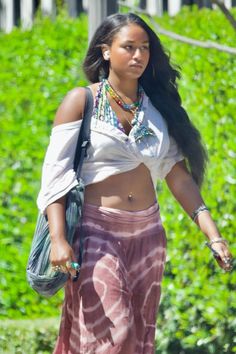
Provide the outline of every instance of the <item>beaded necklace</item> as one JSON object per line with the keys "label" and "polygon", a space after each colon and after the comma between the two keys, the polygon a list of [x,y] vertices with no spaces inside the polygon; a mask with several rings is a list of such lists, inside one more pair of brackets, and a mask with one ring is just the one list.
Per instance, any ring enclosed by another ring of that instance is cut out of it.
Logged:
{"label": "beaded necklace", "polygon": [[137,101],[130,104],[125,103],[121,96],[117,93],[107,79],[106,81],[105,79],[104,83],[106,91],[107,91],[114,100],[123,110],[128,111],[134,114],[138,107],[139,107],[142,100],[143,90],[142,91],[140,86],[139,85],[138,94],[138,99]]}
{"label": "beaded necklace", "polygon": [[110,104],[106,96],[106,90],[103,81],[99,84],[99,85],[96,97],[95,98],[94,112],[93,113],[94,117],[98,120],[103,121],[110,124],[125,133],[125,131],[121,123],[117,118],[116,114],[114,112],[111,108]]}
{"label": "beaded necklace", "polygon": [[[139,115],[144,95],[144,92],[141,86],[139,86],[138,93],[138,101],[129,105],[124,102],[120,96],[116,93],[114,89],[110,90],[110,86],[111,87],[105,78],[99,85],[97,93],[95,100],[94,111],[94,116],[99,120],[104,121],[114,126],[126,134],[125,130],[123,126],[115,113],[112,109],[107,96],[107,91],[118,105],[122,107],[123,109],[132,113],[134,117],[131,122],[124,116],[124,117],[132,128],[131,127],[132,134],[136,142],[146,136],[150,135],[154,135],[153,130],[143,125],[139,118]],[[118,103],[118,98],[120,103]]]}

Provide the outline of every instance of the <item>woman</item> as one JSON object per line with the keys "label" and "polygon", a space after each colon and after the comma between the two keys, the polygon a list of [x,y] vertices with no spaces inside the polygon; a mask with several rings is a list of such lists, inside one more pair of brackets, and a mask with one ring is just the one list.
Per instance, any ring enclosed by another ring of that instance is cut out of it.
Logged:
{"label": "woman", "polygon": [[141,18],[133,14],[116,14],[107,18],[98,29],[91,42],[84,64],[84,70],[91,83],[90,88],[94,96],[94,108],[91,124],[91,143],[81,172],[86,186],[82,227],[75,236],[74,247],[70,247],[65,238],[65,195],[76,183],[73,165],[76,142],[85,104],[85,89],[76,88],[69,92],[57,111],[49,147],[45,158],[41,191],[38,200],[39,208],[48,215],[52,244],[51,263],[74,276],[73,263],[78,259],[80,234],[84,237],[83,262],[78,281],[67,281],[60,332],[54,353],[102,353],[145,354],[154,353],[155,325],[160,296],[160,286],[165,262],[166,244],[165,232],[161,223],[155,189],[157,179],[165,179],[170,190],[184,209],[194,220],[209,240],[212,251],[217,252],[219,266],[227,271],[231,269],[231,255],[200,195],[199,186],[203,179],[206,157],[198,132],[193,126],[182,106],[176,83],[179,74],[171,65],[156,35]]}

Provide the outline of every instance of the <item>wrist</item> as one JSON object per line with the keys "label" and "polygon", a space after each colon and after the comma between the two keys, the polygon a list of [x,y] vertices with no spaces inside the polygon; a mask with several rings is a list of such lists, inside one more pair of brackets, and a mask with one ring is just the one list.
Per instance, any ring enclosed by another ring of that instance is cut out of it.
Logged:
{"label": "wrist", "polygon": [[227,244],[227,241],[220,236],[221,237],[216,237],[211,239],[207,242],[205,244],[211,247],[213,244],[218,243],[222,243]]}
{"label": "wrist", "polygon": [[57,242],[66,241],[66,237],[65,234],[56,233],[54,234],[55,233],[52,234],[50,233],[51,242],[53,243]]}
{"label": "wrist", "polygon": [[211,233],[207,235],[206,236],[208,240],[208,242],[212,242],[214,240],[218,239],[222,239],[222,237],[220,233],[214,232],[215,233]]}

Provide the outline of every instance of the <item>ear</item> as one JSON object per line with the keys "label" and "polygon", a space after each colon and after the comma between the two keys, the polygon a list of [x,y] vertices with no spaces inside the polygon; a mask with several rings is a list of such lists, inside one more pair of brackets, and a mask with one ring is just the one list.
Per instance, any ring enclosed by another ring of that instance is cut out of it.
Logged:
{"label": "ear", "polygon": [[103,46],[102,44],[101,50],[102,48],[102,53],[104,60],[108,61],[110,58],[110,53],[109,46],[105,44]]}

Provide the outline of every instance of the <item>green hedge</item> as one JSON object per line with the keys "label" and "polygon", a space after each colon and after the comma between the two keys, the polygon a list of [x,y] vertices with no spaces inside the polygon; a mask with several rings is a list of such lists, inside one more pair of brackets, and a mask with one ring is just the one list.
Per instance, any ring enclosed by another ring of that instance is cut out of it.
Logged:
{"label": "green hedge", "polygon": [[[164,354],[181,353],[185,354],[236,353],[236,295],[235,291],[236,277],[235,271],[229,274],[223,272],[212,258],[209,251],[204,245],[205,238],[176,204],[165,186],[161,186],[159,200],[162,207],[162,214],[168,237],[168,259],[163,286],[163,295],[160,315],[157,321],[159,330],[157,341],[159,349],[158,353]],[[206,179],[202,193],[206,202],[224,237],[231,241],[231,250],[236,256],[236,248],[233,242],[236,228],[235,210],[236,180],[235,176],[236,166],[236,109],[235,86],[236,63],[235,56],[212,49],[203,49],[178,42],[164,36],[160,36],[166,48],[170,49],[172,61],[181,67],[182,77],[180,83],[180,91],[183,103],[195,125],[200,129],[209,154],[209,163]],[[160,25],[179,34],[204,41],[208,40],[227,45],[236,47],[235,33],[220,11],[200,10],[185,7],[178,16],[171,18],[167,16],[157,20]]]}
{"label": "green hedge", "polygon": [[66,92],[76,86],[86,84],[85,80],[81,70],[82,59],[87,46],[87,18],[82,18],[75,21],[61,16],[52,24],[49,19],[42,20],[38,19],[32,30],[23,32],[18,29],[7,35],[1,34],[0,41],[1,45],[0,60],[1,64],[0,83],[0,105],[1,119],[0,123],[1,139],[1,168],[3,172],[0,177],[1,199],[0,215],[1,249],[0,263],[2,268],[0,305],[1,315],[11,318],[26,316],[32,318],[40,316],[57,316],[62,297],[61,293],[49,301],[35,294],[28,286],[25,279],[25,268],[37,214],[36,199],[40,184],[41,167],[49,137],[52,122],[56,109]]}
{"label": "green hedge", "polygon": [[[35,223],[37,211],[35,203],[40,184],[41,167],[55,111],[66,92],[72,88],[86,83],[81,68],[81,64],[87,45],[87,19],[83,17],[74,21],[61,14],[53,24],[49,19],[38,19],[32,30],[28,31],[15,30],[10,34],[0,34],[0,60],[1,64],[0,79],[0,119],[1,157],[0,191],[1,197],[0,213],[1,253],[0,258],[1,274],[0,315],[2,319],[54,317],[59,315],[62,299],[62,293],[49,300],[36,295],[28,286],[25,279],[25,267]],[[158,319],[157,344],[157,353],[165,354],[236,353],[236,298],[235,291],[236,273],[226,274],[217,267],[208,250],[204,246],[204,238],[173,199],[164,184],[158,184],[157,191],[161,205],[163,221],[167,230],[168,244],[168,256],[163,287],[163,295]],[[236,254],[233,236],[235,229],[236,162],[235,85],[235,56],[214,50],[208,50],[191,46],[160,36],[164,44],[170,51],[173,62],[181,65],[182,75],[180,86],[183,103],[192,119],[201,131],[209,153],[210,161],[203,193],[206,201],[223,234],[232,244],[232,253]],[[235,45],[235,34],[220,12],[207,10],[193,11],[184,8],[178,16],[171,18],[165,16],[157,21],[164,27],[184,35],[204,40],[214,40],[222,44]],[[2,335],[5,353],[12,352],[5,344],[15,342],[15,353],[40,353],[39,348],[32,345],[29,352],[30,343],[40,343],[40,337],[44,339],[43,353],[50,352],[56,335],[56,327],[48,332],[48,327],[44,324],[38,328],[32,323],[32,330],[13,323],[6,323]],[[14,334],[11,342],[9,333]]]}
{"label": "green hedge", "polygon": [[8,354],[51,354],[55,345],[55,343],[59,325],[59,321],[58,318],[49,318],[51,319],[25,320],[7,320],[2,322],[0,326],[0,345],[1,353]]}

